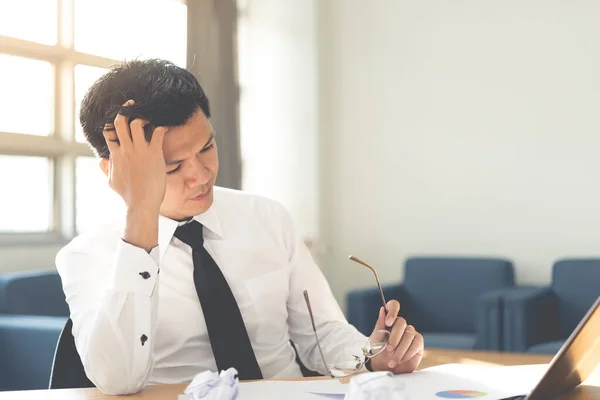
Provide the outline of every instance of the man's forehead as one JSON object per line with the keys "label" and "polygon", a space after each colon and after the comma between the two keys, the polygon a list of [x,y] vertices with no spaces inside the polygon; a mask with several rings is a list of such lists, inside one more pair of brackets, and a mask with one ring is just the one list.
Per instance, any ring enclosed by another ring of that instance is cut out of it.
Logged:
{"label": "man's forehead", "polygon": [[169,128],[165,135],[165,143],[168,139],[169,142],[174,144],[187,141],[201,139],[201,136],[208,137],[214,132],[210,123],[202,113],[196,113],[186,124]]}
{"label": "man's forehead", "polygon": [[[199,151],[211,143],[214,137],[214,131],[210,130],[211,131],[203,132],[194,131],[190,132],[182,132],[178,134],[175,131],[173,136],[166,133],[163,144],[163,152],[167,163],[171,165],[182,161],[190,156],[190,155]],[[173,139],[169,139],[170,135]]]}

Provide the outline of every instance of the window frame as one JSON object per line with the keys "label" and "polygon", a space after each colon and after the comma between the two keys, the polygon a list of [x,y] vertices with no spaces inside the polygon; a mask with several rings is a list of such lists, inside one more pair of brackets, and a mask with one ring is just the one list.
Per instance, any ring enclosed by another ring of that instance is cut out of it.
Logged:
{"label": "window frame", "polygon": [[[42,136],[0,131],[0,155],[27,156],[39,156],[48,158],[51,164],[52,191],[51,196],[51,219],[48,232],[0,232],[0,247],[20,245],[65,243],[76,235],[76,211],[75,164],[78,156],[96,157],[87,144],[76,141],[76,127],[75,117],[76,113],[75,94],[75,66],[81,64],[94,67],[107,68],[120,61],[110,58],[79,52],[74,49],[74,0],[57,0],[57,42],[54,46],[0,35],[0,54],[50,62],[53,66],[54,82],[54,117],[52,133],[47,136]],[[197,0],[164,0],[189,4]]]}

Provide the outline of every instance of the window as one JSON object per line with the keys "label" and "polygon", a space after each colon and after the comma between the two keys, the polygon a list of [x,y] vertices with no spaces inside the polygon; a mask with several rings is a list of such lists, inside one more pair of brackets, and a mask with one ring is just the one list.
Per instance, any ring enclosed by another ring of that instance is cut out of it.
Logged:
{"label": "window", "polygon": [[52,188],[49,184],[51,165],[49,158],[37,157],[9,156],[2,155],[0,159],[0,179],[2,183],[0,187],[0,231],[15,233],[16,232],[46,232],[50,230]]}
{"label": "window", "polygon": [[76,161],[76,208],[77,212],[76,217],[76,229],[80,232],[106,220],[110,216],[124,208],[124,204],[119,195],[112,191],[108,185],[108,180],[99,166],[99,160],[95,157],[78,157]]}
{"label": "window", "polygon": [[0,2],[0,108],[2,115],[0,122],[0,240],[10,234],[12,244],[16,239],[26,241],[34,234],[36,238],[59,238],[66,239],[104,219],[106,212],[111,212],[122,206],[121,199],[111,191],[94,155],[86,144],[79,122],[79,106],[87,90],[110,66],[123,60],[154,57],[167,59],[185,67],[187,43],[187,9],[186,0],[21,0]]}
{"label": "window", "polygon": [[18,1],[5,1],[0,6],[0,36],[7,36],[49,45],[55,45],[57,41],[57,13],[58,7],[57,0],[20,0]]}
{"label": "window", "polygon": [[[156,57],[165,58],[185,68],[186,61],[187,11],[185,4],[166,0],[105,0],[101,1],[75,0],[75,50],[114,59],[149,58]],[[123,29],[107,29],[106,21],[111,21],[110,27],[123,27]]]}
{"label": "window", "polygon": [[48,62],[0,54],[0,67],[2,71],[0,75],[0,110],[2,110],[2,118],[0,118],[0,131],[50,136],[53,128],[53,113],[54,81],[52,64]]}

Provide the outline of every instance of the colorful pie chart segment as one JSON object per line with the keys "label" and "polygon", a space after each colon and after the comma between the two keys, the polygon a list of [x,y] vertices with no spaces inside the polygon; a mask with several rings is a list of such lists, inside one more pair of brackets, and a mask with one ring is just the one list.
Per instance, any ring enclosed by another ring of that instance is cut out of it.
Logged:
{"label": "colorful pie chart segment", "polygon": [[486,396],[488,394],[480,391],[466,390],[451,390],[438,392],[436,394],[437,397],[448,399],[469,399]]}

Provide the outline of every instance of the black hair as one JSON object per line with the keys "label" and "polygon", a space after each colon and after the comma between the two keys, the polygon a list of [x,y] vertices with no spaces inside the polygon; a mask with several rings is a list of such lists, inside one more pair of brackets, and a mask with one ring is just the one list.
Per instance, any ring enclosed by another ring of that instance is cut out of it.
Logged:
{"label": "black hair", "polygon": [[[100,158],[108,158],[110,154],[103,133],[106,124],[111,125],[119,112],[131,119],[142,118],[150,122],[145,133],[148,141],[154,126],[176,127],[186,124],[198,109],[202,110],[207,118],[210,118],[209,101],[204,91],[192,73],[168,61],[155,59],[128,61],[114,66],[91,86],[81,103],[80,120],[86,140]],[[131,106],[122,106],[129,99],[134,100],[135,104]]]}

